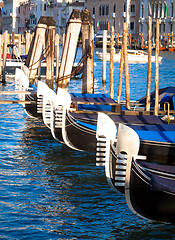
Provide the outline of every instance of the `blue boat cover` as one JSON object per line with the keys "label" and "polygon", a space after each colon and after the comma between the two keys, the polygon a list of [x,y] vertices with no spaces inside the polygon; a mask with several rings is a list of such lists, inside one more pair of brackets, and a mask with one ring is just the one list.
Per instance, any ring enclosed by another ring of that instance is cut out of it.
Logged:
{"label": "blue boat cover", "polygon": [[133,126],[129,126],[136,131],[138,135],[141,140],[145,140],[149,141],[167,143],[174,143],[175,145],[175,124],[165,124],[161,125],[153,125]]}
{"label": "blue boat cover", "polygon": [[[173,86],[169,86],[164,88],[159,89],[159,101],[160,105],[164,106],[163,105],[164,102],[169,102],[170,104],[170,106],[171,110],[175,110],[175,99],[174,101],[175,93],[175,87]],[[153,107],[155,104],[155,91],[151,93],[150,96],[151,107]],[[146,104],[146,96],[142,97],[142,98],[137,101],[145,106]]]}
{"label": "blue boat cover", "polygon": [[87,123],[82,122],[77,120],[77,123],[80,124],[80,125],[90,129],[91,130],[92,130],[96,131],[97,129],[97,125],[95,125]]}
{"label": "blue boat cover", "polygon": [[[94,103],[93,105],[87,104],[78,104],[78,110],[83,110],[100,111],[111,111],[111,107],[110,105],[106,105],[109,103],[116,103],[109,95],[98,93],[93,94],[81,93],[70,93],[71,97],[73,102],[81,102]],[[105,103],[107,104],[99,105],[95,105],[95,103]]]}
{"label": "blue boat cover", "polygon": [[151,176],[150,189],[153,191],[163,191],[171,193],[175,193],[175,179],[170,179],[163,177],[161,177],[155,174],[152,174]]}
{"label": "blue boat cover", "polygon": [[70,94],[72,98],[72,100],[77,97],[84,98],[106,98],[110,97],[109,94],[96,93],[92,94],[86,93],[70,93]]}
{"label": "blue boat cover", "polygon": [[[175,124],[153,124],[154,122],[161,123],[163,122],[157,117],[155,116],[128,116],[110,115],[110,117],[114,120],[118,127],[118,123],[126,123],[130,122],[130,124],[128,124],[132,129],[136,131],[141,141],[142,140],[143,140],[155,142],[168,143],[175,144]],[[90,124],[82,123],[80,119],[88,119],[95,120],[97,119],[97,115],[86,114],[72,113],[71,113],[73,117],[79,119],[78,123],[87,127],[94,130],[95,126]],[[152,119],[150,118],[153,117]],[[139,125],[134,125],[137,124]]]}
{"label": "blue boat cover", "polygon": [[110,115],[109,113],[109,115],[113,121],[117,124],[118,123],[137,124],[141,125],[150,124],[156,124],[154,125],[160,124],[158,125],[163,124],[165,123],[157,116],[153,115],[139,115],[141,116],[133,115],[116,115],[112,114]]}
{"label": "blue boat cover", "polygon": [[159,172],[173,174],[175,175],[175,166],[167,165],[162,165],[155,163],[153,163],[142,161],[137,160],[137,162],[140,166],[145,168],[149,170],[153,170],[157,172]]}
{"label": "blue boat cover", "polygon": [[35,91],[36,93],[37,89],[36,85],[32,84],[30,84],[29,87],[31,91]]}

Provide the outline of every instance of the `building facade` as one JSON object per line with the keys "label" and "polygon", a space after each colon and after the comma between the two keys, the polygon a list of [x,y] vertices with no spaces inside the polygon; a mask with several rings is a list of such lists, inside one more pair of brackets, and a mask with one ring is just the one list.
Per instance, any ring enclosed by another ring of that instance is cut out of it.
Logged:
{"label": "building facade", "polygon": [[72,1],[74,2],[67,2],[67,3],[65,2],[61,4],[60,3],[57,9],[58,11],[58,23],[57,21],[58,29],[58,34],[61,35],[65,32],[65,30],[66,24],[71,14],[73,9],[79,9],[81,11],[83,8],[84,10],[84,2],[82,1],[74,1],[76,2]]}
{"label": "building facade", "polygon": [[29,25],[30,13],[29,9],[30,11],[30,6],[29,1],[25,2],[20,2],[19,9],[18,7],[19,20],[18,29],[18,33],[23,34],[27,31],[29,30]]}
{"label": "building facade", "polygon": [[23,33],[27,31],[33,32],[41,16],[52,16],[56,24],[56,33],[62,34],[65,30],[67,22],[71,14],[73,9],[80,9],[80,12],[84,7],[84,0],[29,0],[6,0],[4,3],[4,8],[7,15],[3,15],[4,24],[3,25],[3,31],[8,30],[9,33],[15,32],[16,33]]}
{"label": "building facade", "polygon": [[144,39],[147,39],[148,23],[148,17],[151,16],[152,18],[152,26],[153,42],[155,42],[156,26],[156,19],[158,18],[160,22],[159,26],[160,34],[160,42],[167,41],[169,38],[170,42],[173,42],[173,37],[175,30],[175,0],[160,1],[150,0],[152,1],[145,0],[141,0],[140,9],[139,29],[141,34],[143,33]]}
{"label": "building facade", "polygon": [[132,35],[132,38],[137,38],[139,34],[139,23],[138,23],[140,16],[140,0],[132,0],[128,1],[124,0],[118,1],[114,0],[108,1],[110,0],[99,0],[101,1],[93,0],[86,0],[85,2],[85,6],[90,12],[93,18],[95,35],[96,34],[102,34],[103,30],[110,30],[110,26],[114,26],[114,30],[116,35],[121,35],[123,31],[123,23],[125,15],[124,12],[127,13],[126,16],[126,20],[128,24],[128,33]]}
{"label": "building facade", "polygon": [[13,32],[18,33],[19,19],[19,14],[18,10],[20,3],[20,2],[24,2],[24,0],[7,0],[5,1],[4,2],[4,8],[5,14],[3,16],[3,33],[6,30],[8,30],[9,33],[12,33],[12,31],[15,31]]}

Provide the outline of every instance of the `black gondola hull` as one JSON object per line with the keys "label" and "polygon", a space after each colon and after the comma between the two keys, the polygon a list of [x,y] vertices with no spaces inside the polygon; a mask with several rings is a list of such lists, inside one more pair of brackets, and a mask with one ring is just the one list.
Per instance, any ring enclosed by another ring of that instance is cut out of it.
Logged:
{"label": "black gondola hull", "polygon": [[80,124],[83,123],[83,118],[81,121],[77,121],[76,119],[72,117],[70,112],[67,112],[66,114],[65,127],[65,132],[66,138],[69,144],[74,148],[78,150],[86,151],[94,153],[96,152],[97,141],[96,136],[96,129],[95,131],[96,125],[94,125],[94,129],[91,128],[91,129],[85,126],[87,124]]}
{"label": "black gondola hull", "polygon": [[[130,178],[129,201],[130,202],[132,207],[135,212],[143,217],[154,221],[171,222],[175,222],[175,195],[172,193],[164,191],[158,190],[153,190],[151,186],[151,181],[147,180],[147,182],[144,178],[144,174],[143,176],[142,173],[135,163],[132,163]],[[148,174],[148,179],[152,176]]]}

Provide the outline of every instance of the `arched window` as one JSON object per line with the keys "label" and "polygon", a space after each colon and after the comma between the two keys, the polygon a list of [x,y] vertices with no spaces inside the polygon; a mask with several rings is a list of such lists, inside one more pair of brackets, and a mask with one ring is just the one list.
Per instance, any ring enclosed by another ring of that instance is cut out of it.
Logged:
{"label": "arched window", "polygon": [[160,19],[162,16],[162,3],[160,3]]}
{"label": "arched window", "polygon": [[158,18],[158,4],[156,4],[156,18]]}
{"label": "arched window", "polygon": [[172,1],[171,3],[171,17],[173,17],[174,13],[174,5]]}
{"label": "arched window", "polygon": [[142,3],[141,8],[141,17],[144,18],[144,5]]}
{"label": "arched window", "polygon": [[124,5],[124,12],[127,12],[127,6],[125,2]]}
{"label": "arched window", "polygon": [[152,17],[154,17],[154,4],[152,4]]}

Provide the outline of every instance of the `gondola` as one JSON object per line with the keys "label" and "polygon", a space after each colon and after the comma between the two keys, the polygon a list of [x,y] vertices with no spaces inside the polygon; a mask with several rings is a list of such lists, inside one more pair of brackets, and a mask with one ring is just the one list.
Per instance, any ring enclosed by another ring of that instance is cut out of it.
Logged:
{"label": "gondola", "polygon": [[115,160],[110,157],[106,164],[106,175],[111,187],[115,190],[120,192],[125,195],[126,202],[130,210],[135,214],[144,218],[154,221],[171,222],[175,222],[175,194],[175,166],[166,165],[151,163],[147,161],[147,156],[143,156],[139,155],[140,139],[137,133],[131,128],[127,126],[120,124],[119,126],[116,146],[113,155],[115,155]]}
{"label": "gondola", "polygon": [[[175,124],[168,124],[160,120],[158,117],[154,116],[154,121],[149,121],[153,117],[151,116],[147,116],[147,125],[145,120],[139,123],[137,122],[136,124],[130,121],[130,123],[122,122],[126,125],[133,129],[138,135],[140,140],[139,156],[140,155],[146,155],[147,157],[147,161],[150,162],[156,162],[160,164],[168,164],[175,165]],[[116,124],[116,128],[118,129],[119,123],[122,123],[121,121],[117,123],[116,121],[113,122]],[[100,126],[100,119],[99,117],[97,124],[97,129],[98,127],[98,123]],[[116,138],[117,140],[118,136],[116,133]],[[112,115],[113,119],[114,121],[114,115],[113,117]]]}
{"label": "gondola", "polygon": [[[115,104],[115,101],[103,94],[88,94],[74,93],[70,94],[66,91],[62,89],[58,88],[57,92],[57,96],[55,100],[54,104],[51,104],[51,111],[53,114],[53,120],[51,124],[51,131],[54,138],[59,142],[63,142],[73,149],[94,152],[96,151],[96,134],[97,116],[97,111],[102,110],[111,110],[111,106],[107,105],[107,103]],[[78,113],[76,111],[77,109],[84,112]],[[94,103],[91,106],[90,103]],[[101,102],[104,105],[100,105]],[[96,113],[92,113],[94,110]]]}
{"label": "gondola", "polygon": [[[173,86],[169,86],[164,88],[159,89],[159,109],[162,110],[168,107],[166,106],[169,105],[169,109],[174,110],[175,110],[175,87]],[[150,107],[153,108],[155,104],[155,91],[152,91],[150,95]],[[138,102],[140,105],[141,106],[145,106],[146,104],[146,95],[138,100]]]}
{"label": "gondola", "polygon": [[[146,125],[149,131],[162,131],[162,129],[169,132],[171,127],[167,125],[167,123],[163,121],[158,117],[153,115],[146,116],[142,115],[142,116],[120,115],[122,106],[118,104],[112,99],[108,98],[104,95],[94,97],[92,93],[92,95],[81,94],[77,95],[72,93],[71,96],[71,100],[74,104],[73,103],[73,107],[77,107],[76,104],[78,101],[78,110],[84,110],[81,112],[71,111],[68,109],[63,113],[65,114],[63,124],[57,130],[53,129],[53,136],[58,134],[57,141],[60,137],[62,142],[64,141],[68,146],[74,149],[88,151],[92,152],[96,152],[97,141],[95,137],[96,136],[97,114],[98,111],[102,112],[106,112],[112,118],[116,124],[123,123],[128,124],[128,125],[132,124],[135,129],[141,132],[143,131]],[[147,143],[153,140],[145,141],[143,139],[141,147],[143,154],[148,151],[148,144],[150,144],[149,151],[153,151],[155,147],[155,143]],[[162,155],[163,163],[164,161],[163,156],[166,157],[167,153],[170,149],[166,142],[164,145],[166,150]],[[117,108],[115,107],[119,108],[116,116],[114,113],[110,114],[112,112],[112,108]],[[101,100],[102,101],[106,102],[106,105],[100,105]],[[174,161],[171,156],[171,153],[168,162]],[[93,105],[89,105],[90,102],[93,102]],[[160,151],[158,147],[157,146],[157,151]],[[92,112],[91,114],[89,111],[90,109]],[[159,155],[161,153],[156,153]],[[147,125],[151,125],[150,127]],[[154,129],[150,129],[154,127]],[[60,113],[57,114],[60,115]]]}
{"label": "gondola", "polygon": [[[59,89],[63,92],[59,92],[59,98],[57,102],[54,107],[54,109],[56,105],[56,112],[53,108],[52,112],[55,112],[54,120],[52,124],[51,131],[54,138],[59,141],[64,143],[71,148],[76,150],[80,150],[92,152],[96,152],[97,141],[96,137],[97,121],[97,111],[102,111],[104,106],[107,107],[111,107],[111,105],[107,105],[108,101],[115,106],[115,101],[104,97],[102,98],[98,97],[90,99],[91,98],[83,96],[82,100],[80,96],[74,96],[74,99],[78,98],[77,102],[81,103],[83,111],[81,113],[74,111],[70,110],[70,105],[73,97],[66,92],[68,98],[68,102],[66,110],[64,105],[62,104],[66,103],[66,94],[63,98],[61,95],[64,91],[63,89]],[[167,132],[170,127],[171,126],[167,124],[158,117],[153,115],[146,116],[124,116],[112,113],[109,110],[108,114],[114,121],[117,126],[120,123],[124,123],[129,125],[132,124],[134,128],[141,132],[145,129],[145,125],[151,132],[154,125],[154,131],[162,130],[165,127]],[[90,105],[86,104],[86,100],[88,104],[88,102],[93,101],[93,107],[95,111],[98,107],[102,108],[93,113],[89,111],[84,111],[84,109],[88,110],[90,107]],[[143,139],[142,144],[142,149],[143,153],[148,151],[148,140],[146,143]],[[107,106],[103,105],[96,105],[97,101],[99,104],[103,99]],[[155,144],[153,143],[150,147],[154,148]],[[61,99],[64,99],[63,103],[60,103]],[[162,156],[168,154],[164,152]],[[169,146],[166,150],[169,151]],[[64,109],[64,115],[63,112],[63,107]],[[171,161],[171,159],[168,160]]]}
{"label": "gondola", "polygon": [[[54,93],[47,85],[47,84],[41,81],[39,81],[37,82],[37,86],[29,83],[29,80],[23,69],[16,68],[15,77],[15,90],[26,91],[30,92],[28,93],[30,94],[25,94],[21,93],[19,96],[20,99],[24,101],[28,101],[31,103],[22,103],[23,107],[25,112],[29,117],[34,118],[42,119],[43,107],[43,99],[48,97],[48,94],[51,99],[54,95]],[[28,69],[26,68],[25,68],[26,70]]]}

